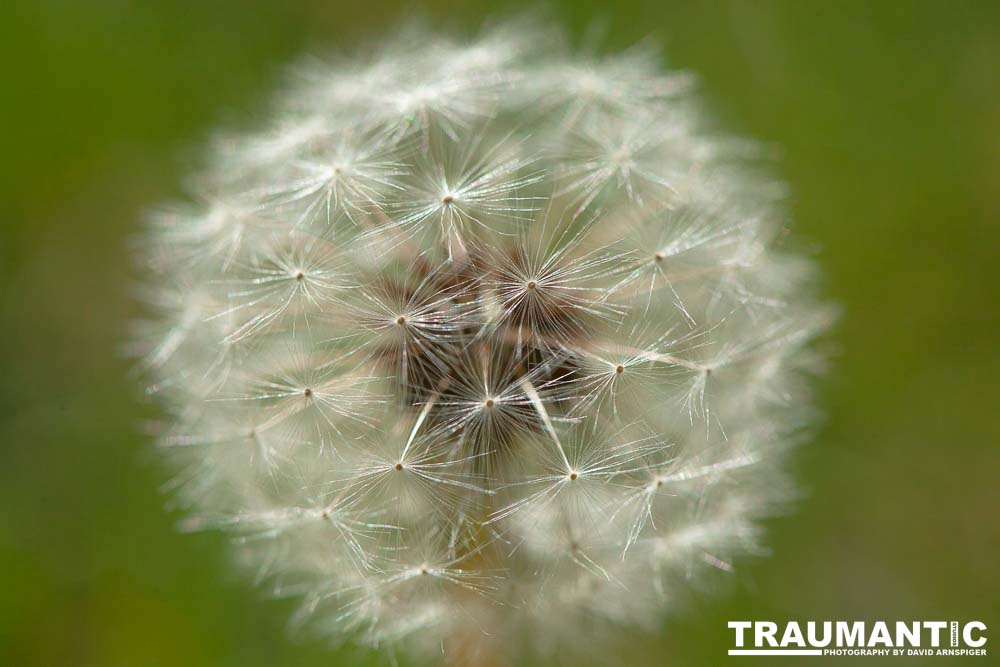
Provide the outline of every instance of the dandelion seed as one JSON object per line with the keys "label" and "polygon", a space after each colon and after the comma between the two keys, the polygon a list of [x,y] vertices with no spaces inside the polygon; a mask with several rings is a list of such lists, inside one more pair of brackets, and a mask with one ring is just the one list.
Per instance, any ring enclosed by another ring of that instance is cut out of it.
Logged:
{"label": "dandelion seed", "polygon": [[445,271],[435,270],[419,262],[413,265],[398,267],[385,267],[369,282],[346,299],[344,310],[330,312],[330,323],[345,332],[336,338],[361,350],[389,373],[398,376],[402,385],[411,390],[417,390],[429,383],[447,366],[447,360],[461,344],[461,335],[464,328],[472,324],[475,313],[473,305],[460,300],[470,286],[469,281]]}
{"label": "dandelion seed", "polygon": [[569,340],[579,333],[592,321],[614,321],[620,311],[607,302],[610,275],[619,258],[604,253],[602,249],[584,250],[580,245],[583,232],[570,233],[570,228],[553,225],[550,232],[544,219],[535,227],[536,233],[519,238],[515,244],[492,249],[483,258],[484,288],[494,295],[499,304],[497,315],[485,331],[501,328],[507,330],[515,339],[518,352],[527,343],[557,346],[561,340]]}
{"label": "dandelion seed", "polygon": [[533,160],[519,155],[521,146],[511,145],[512,139],[505,138],[492,147],[484,148],[481,143],[487,135],[485,129],[457,147],[446,145],[430,152],[415,168],[413,182],[407,184],[409,197],[400,204],[393,224],[419,232],[429,223],[436,227],[436,234],[447,243],[450,258],[463,258],[467,252],[468,235],[493,230],[498,222],[523,220],[538,207],[537,197],[527,196],[524,191],[542,180],[542,173],[530,170]]}
{"label": "dandelion seed", "polygon": [[289,173],[283,178],[279,176],[277,185],[267,185],[251,196],[267,206],[294,218],[294,228],[308,227],[313,222],[322,222],[321,229],[331,227],[341,215],[354,225],[358,225],[374,212],[380,210],[392,193],[401,190],[400,179],[407,173],[405,162],[408,149],[373,132],[361,133],[347,131],[326,140],[318,138],[313,142],[317,147],[304,158],[298,158],[289,162]]}
{"label": "dandelion seed", "polygon": [[343,261],[335,249],[318,239],[289,237],[268,256],[254,259],[239,268],[240,276],[223,281],[233,286],[227,296],[231,306],[212,317],[240,316],[244,321],[227,337],[227,341],[237,341],[279,322],[293,327],[302,326],[308,327],[310,316],[316,317],[325,303],[338,301],[345,290],[351,286]]}
{"label": "dandelion seed", "polygon": [[593,205],[618,192],[641,209],[648,205],[664,205],[677,197],[674,183],[682,180],[684,173],[680,168],[690,168],[693,160],[678,159],[678,152],[694,149],[686,127],[677,123],[665,123],[661,120],[634,114],[621,116],[593,116],[571,132],[568,140],[561,141],[555,158],[562,166],[562,192],[571,196],[576,205],[573,216],[578,216]]}

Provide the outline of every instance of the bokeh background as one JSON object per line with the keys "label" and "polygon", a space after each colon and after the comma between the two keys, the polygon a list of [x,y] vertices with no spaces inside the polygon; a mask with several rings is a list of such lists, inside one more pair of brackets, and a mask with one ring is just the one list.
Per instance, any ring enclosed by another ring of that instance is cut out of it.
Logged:
{"label": "bokeh background", "polygon": [[[580,38],[594,25],[603,28],[602,48],[616,49],[650,35],[663,44],[670,65],[694,71],[723,127],[781,146],[783,172],[792,187],[795,243],[816,250],[828,297],[842,304],[843,316],[833,334],[834,370],[819,388],[826,421],[793,463],[806,494],[794,513],[769,522],[772,558],[743,561],[722,591],[693,596],[660,632],[617,658],[625,665],[719,665],[732,642],[728,619],[981,620],[991,625],[992,662],[1000,651],[1000,305],[1000,2],[839,1],[598,3],[568,0],[550,3],[549,16]],[[372,656],[285,637],[291,601],[268,601],[230,572],[224,536],[179,534],[160,487],[168,479],[139,425],[149,414],[122,352],[127,320],[136,315],[129,241],[145,206],[180,194],[184,172],[197,162],[197,147],[213,126],[252,124],[286,63],[302,52],[351,47],[386,35],[413,10],[411,3],[183,0],[10,0],[0,3],[0,664],[15,666],[245,666],[374,664]],[[462,32],[512,9],[427,1],[419,12],[431,23]],[[811,658],[810,665],[864,661]]]}

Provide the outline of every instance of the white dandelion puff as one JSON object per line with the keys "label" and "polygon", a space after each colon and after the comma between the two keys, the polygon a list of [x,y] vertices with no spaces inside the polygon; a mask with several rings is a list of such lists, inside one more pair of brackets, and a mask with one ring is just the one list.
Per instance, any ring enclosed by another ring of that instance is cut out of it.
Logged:
{"label": "white dandelion puff", "polygon": [[455,665],[516,664],[532,655],[567,653],[605,664],[623,630],[656,628],[673,601],[712,571],[730,572],[762,548],[758,522],[793,496],[781,462],[812,417],[808,379],[824,366],[812,342],[830,323],[830,311],[814,298],[811,261],[777,247],[786,223],[781,184],[760,170],[760,152],[707,130],[687,73],[664,73],[655,51],[645,46],[606,58],[568,54],[563,36],[527,21],[500,27],[467,45],[411,29],[366,61],[310,62],[279,96],[275,123],[252,134],[231,134],[213,145],[207,168],[192,180],[191,201],[158,210],[142,237],[148,317],[135,325],[132,349],[164,414],[150,429],[178,474],[169,487],[190,517],[183,528],[227,531],[241,562],[276,595],[302,599],[293,623],[329,637]]}

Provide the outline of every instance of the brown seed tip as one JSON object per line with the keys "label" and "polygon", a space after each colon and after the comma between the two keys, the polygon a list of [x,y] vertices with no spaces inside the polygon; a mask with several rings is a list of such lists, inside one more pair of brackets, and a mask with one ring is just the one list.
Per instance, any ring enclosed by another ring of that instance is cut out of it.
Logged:
{"label": "brown seed tip", "polygon": [[578,473],[576,472],[571,472],[568,476],[571,481],[575,481],[578,477]]}
{"label": "brown seed tip", "polygon": [[615,370],[616,374],[621,374],[623,373],[625,369],[622,365],[618,365]]}
{"label": "brown seed tip", "polygon": [[536,289],[537,285],[536,281],[532,281],[534,280],[528,282],[526,286],[528,290],[532,290]]}
{"label": "brown seed tip", "polygon": [[397,463],[394,467],[396,471],[402,471],[404,467],[402,463]]}
{"label": "brown seed tip", "polygon": [[442,199],[443,204],[448,205],[450,205],[454,200],[454,199],[453,195],[448,194],[450,195],[445,195]]}
{"label": "brown seed tip", "polygon": [[661,252],[657,252],[654,256],[654,261],[658,263],[662,262],[665,258],[665,254]]}
{"label": "brown seed tip", "polygon": [[406,320],[405,316],[400,315],[396,320],[396,324],[401,326],[405,324]]}
{"label": "brown seed tip", "polygon": [[295,280],[300,281],[304,279],[304,274],[302,271],[298,271],[295,275]]}
{"label": "brown seed tip", "polygon": [[305,388],[303,391],[303,395],[306,397],[311,397],[313,394],[313,390],[310,388]]}
{"label": "brown seed tip", "polygon": [[495,403],[494,399],[490,398],[485,401],[485,407],[489,409],[493,408],[495,404]]}

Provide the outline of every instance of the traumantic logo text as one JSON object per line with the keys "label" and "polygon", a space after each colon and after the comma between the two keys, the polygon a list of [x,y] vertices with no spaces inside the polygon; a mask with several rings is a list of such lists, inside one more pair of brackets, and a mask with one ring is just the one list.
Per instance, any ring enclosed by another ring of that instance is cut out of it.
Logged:
{"label": "traumantic logo text", "polygon": [[893,624],[881,621],[870,623],[859,621],[811,621],[803,623],[792,621],[782,625],[769,621],[730,621],[727,626],[735,632],[735,648],[728,651],[729,655],[779,655],[898,656],[902,655],[953,656],[986,656],[986,625],[979,621],[897,621]]}

